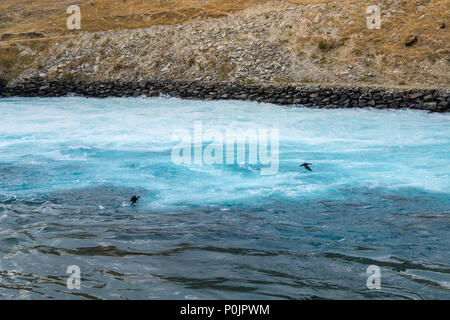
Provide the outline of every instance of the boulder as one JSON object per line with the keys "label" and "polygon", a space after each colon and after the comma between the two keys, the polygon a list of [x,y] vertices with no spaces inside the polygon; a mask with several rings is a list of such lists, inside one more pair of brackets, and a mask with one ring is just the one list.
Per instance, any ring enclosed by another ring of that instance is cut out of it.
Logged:
{"label": "boulder", "polygon": [[4,90],[4,88],[6,88],[8,81],[5,79],[0,75],[0,95]]}
{"label": "boulder", "polygon": [[406,40],[405,45],[406,47],[410,47],[414,45],[418,41],[418,37],[414,35],[410,35]]}

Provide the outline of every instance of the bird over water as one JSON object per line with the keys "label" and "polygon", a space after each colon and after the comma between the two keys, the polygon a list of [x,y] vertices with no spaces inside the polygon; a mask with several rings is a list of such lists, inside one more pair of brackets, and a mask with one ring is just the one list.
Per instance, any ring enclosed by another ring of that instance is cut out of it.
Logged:
{"label": "bird over water", "polygon": [[311,171],[313,170],[310,168],[310,165],[313,165],[310,163],[302,163],[304,164],[300,165],[300,167],[304,167],[306,170]]}
{"label": "bird over water", "polygon": [[140,196],[133,195],[135,196],[132,196],[130,200],[132,206],[133,205],[140,199]]}

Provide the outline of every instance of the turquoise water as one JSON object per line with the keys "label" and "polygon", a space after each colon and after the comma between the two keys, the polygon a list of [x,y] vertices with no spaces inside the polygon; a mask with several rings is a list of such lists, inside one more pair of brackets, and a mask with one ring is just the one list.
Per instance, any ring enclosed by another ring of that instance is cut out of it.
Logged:
{"label": "turquoise water", "polygon": [[[450,135],[448,114],[430,114],[418,111],[386,111],[361,109],[327,110],[282,107],[268,104],[230,101],[203,102],[164,98],[126,98],[93,99],[67,97],[46,99],[20,98],[0,99],[0,298],[81,298],[248,299],[369,298],[415,299],[450,298],[450,199]],[[195,121],[202,121],[204,130],[214,129],[223,134],[230,128],[279,130],[279,171],[273,175],[261,175],[262,164],[174,164],[170,153],[179,142],[171,140],[175,131],[183,129],[193,133]],[[68,290],[66,267],[77,264],[81,270],[81,290]],[[381,290],[368,290],[366,269],[371,264],[381,268]],[[134,193],[143,196],[135,207],[129,206],[129,199]],[[302,162],[312,162],[312,173],[298,167]]]}

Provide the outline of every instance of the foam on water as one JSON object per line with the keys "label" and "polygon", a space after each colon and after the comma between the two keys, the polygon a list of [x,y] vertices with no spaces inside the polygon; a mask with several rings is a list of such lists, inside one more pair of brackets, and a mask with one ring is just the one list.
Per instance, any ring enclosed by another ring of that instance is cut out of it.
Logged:
{"label": "foam on water", "polygon": [[[0,185],[0,193],[7,196],[39,193],[68,188],[94,186],[105,184],[142,188],[158,195],[157,199],[145,198],[146,206],[155,208],[172,207],[182,202],[186,204],[213,204],[230,203],[275,195],[289,200],[335,191],[346,185],[355,186],[393,188],[413,187],[428,191],[445,192],[450,189],[449,168],[450,135],[448,128],[450,117],[446,114],[437,115],[414,111],[387,111],[352,109],[348,110],[317,110],[281,107],[254,103],[229,101],[211,102],[184,101],[170,98],[144,99],[95,99],[73,98],[43,99],[15,99],[0,101],[0,140],[2,171],[25,170],[28,175]],[[174,165],[170,158],[171,150],[177,143],[171,140],[173,133],[181,128],[193,131],[195,121],[202,121],[205,129],[217,129],[225,134],[226,129],[280,129],[280,169],[278,175],[266,177],[259,175],[259,166],[217,165]],[[299,169],[298,164],[303,161],[313,162],[314,171],[310,175]]]}

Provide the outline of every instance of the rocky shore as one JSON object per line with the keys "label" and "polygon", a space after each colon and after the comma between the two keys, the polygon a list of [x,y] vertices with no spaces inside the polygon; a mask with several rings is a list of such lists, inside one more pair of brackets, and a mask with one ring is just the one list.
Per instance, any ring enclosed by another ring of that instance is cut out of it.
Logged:
{"label": "rocky shore", "polygon": [[[220,18],[174,25],[156,25],[148,28],[128,30],[89,32],[85,31],[66,37],[47,40],[35,39],[18,43],[16,49],[18,53],[5,74],[11,83],[24,81],[32,77],[43,77],[46,81],[61,80],[78,80],[86,83],[105,82],[138,82],[149,79],[156,82],[183,80],[187,82],[254,84],[260,86],[272,85],[278,87],[328,84],[334,86],[379,86],[409,88],[450,88],[449,55],[446,39],[446,28],[442,29],[440,20],[433,20],[433,25],[427,22],[439,8],[430,4],[413,14],[421,24],[416,29],[421,30],[427,26],[433,29],[424,34],[418,35],[411,31],[408,23],[398,23],[412,11],[405,1],[380,2],[380,9],[383,13],[383,25],[381,30],[371,30],[367,29],[366,3],[353,0],[344,4],[337,2],[304,5],[285,10],[259,11]],[[410,45],[410,37],[416,40]],[[423,15],[422,21],[417,15]]]}
{"label": "rocky shore", "polygon": [[[428,35],[414,36],[414,44],[408,45],[409,23],[396,23],[411,12],[408,3],[400,1],[379,4],[383,15],[383,30],[367,30],[366,3],[351,0],[344,5],[336,2],[304,5],[285,10],[259,11],[222,18],[175,25],[156,25],[149,28],[118,31],[86,32],[50,41],[21,42],[16,49],[18,55],[7,73],[8,84],[0,78],[0,97],[22,96],[49,97],[73,94],[90,97],[153,96],[164,95],[183,98],[208,100],[225,99],[247,100],[284,105],[329,108],[369,107],[383,109],[416,109],[446,113],[449,109],[449,90],[448,53],[444,39],[446,29],[438,21]],[[413,7],[421,12],[420,24],[428,25],[427,19],[437,16],[438,5]],[[422,54],[432,50],[437,54],[431,58]]]}
{"label": "rocky shore", "polygon": [[71,94],[89,97],[105,98],[110,97],[167,96],[185,99],[214,100],[245,100],[282,105],[302,106],[320,108],[366,108],[389,109],[416,109],[434,112],[448,112],[450,103],[450,89],[403,89],[372,87],[344,87],[317,85],[285,86],[252,84],[191,82],[175,81],[160,81],[142,80],[138,82],[128,81],[90,82],[71,80],[53,80],[49,81],[43,78],[35,77],[21,82],[17,82],[2,88],[0,85],[0,97],[11,97],[15,96],[30,97],[57,97]]}

